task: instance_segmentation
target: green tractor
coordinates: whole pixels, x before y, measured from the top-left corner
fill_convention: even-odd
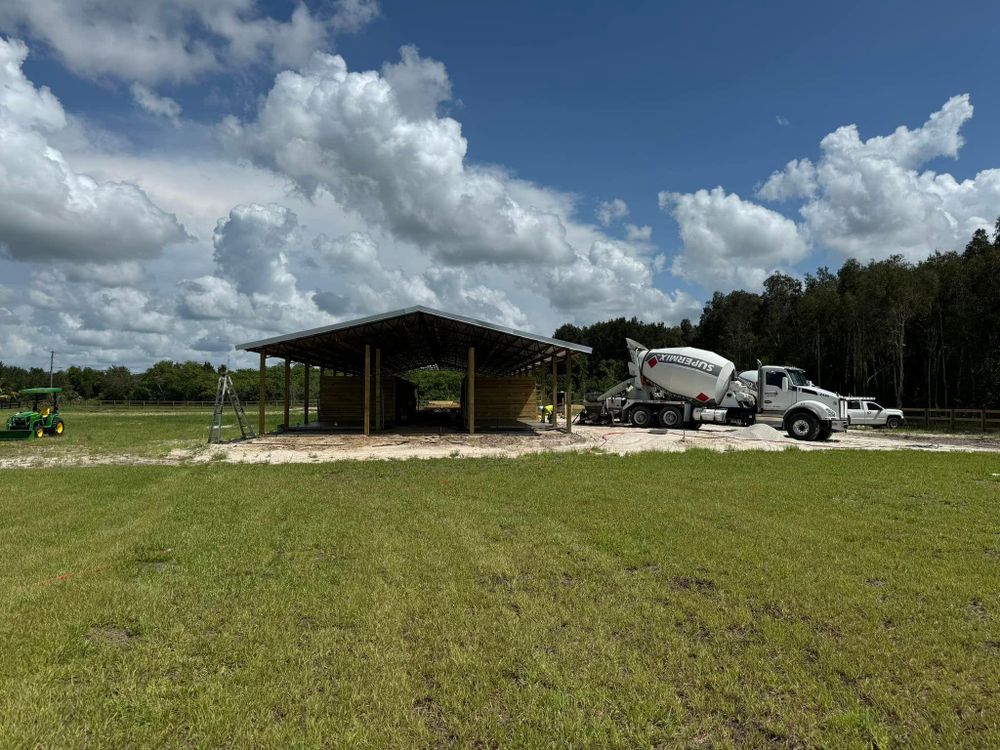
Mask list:
[[[59,412],[57,394],[61,392],[61,388],[42,387],[20,390],[21,395],[29,395],[34,397],[33,409],[29,411],[19,411],[7,420],[6,430],[0,432],[0,440],[17,440],[43,437],[45,435],[60,436],[64,434],[65,424]],[[42,401],[48,401],[45,396],[51,396],[51,405]]]

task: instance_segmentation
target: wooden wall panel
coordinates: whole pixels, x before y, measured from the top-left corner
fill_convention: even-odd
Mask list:
[[[320,398],[319,421],[334,426],[361,427],[363,422],[364,378],[357,376],[344,376],[324,375],[320,384]],[[387,378],[382,380],[382,391],[385,426],[394,424],[396,411],[395,400],[396,378]],[[371,411],[372,429],[376,429],[375,418],[376,395],[373,381],[371,399]]]
[[[538,403],[535,379],[528,377],[489,377],[476,375],[475,384],[475,422],[487,426],[498,426],[537,421],[538,417],[537,409]]]

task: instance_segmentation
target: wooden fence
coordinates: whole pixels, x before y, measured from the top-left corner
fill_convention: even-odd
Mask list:
[[[904,408],[903,412],[908,426],[940,429],[984,432],[996,430],[1000,430],[1000,410],[979,409]]]

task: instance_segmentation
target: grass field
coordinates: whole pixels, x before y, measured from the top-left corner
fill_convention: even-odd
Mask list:
[[[989,454],[691,452],[681,454],[547,455],[519,459],[234,466],[110,467],[4,471],[0,493],[0,747],[410,747],[995,747],[1000,745],[1000,532],[998,462]]]
[[[66,426],[66,433],[59,437],[46,436],[42,439],[0,443],[0,455],[49,457],[72,455],[129,455],[145,457],[161,457],[178,448],[189,448],[206,444],[213,414],[211,408],[166,408],[148,411],[119,409],[71,407],[63,409]],[[232,411],[228,406],[224,415],[224,439],[236,439],[240,434]],[[266,414],[267,430],[274,430],[283,420],[283,410],[271,408]],[[302,412],[301,408],[292,410],[292,424],[301,422]],[[257,411],[248,409],[247,414],[255,430],[257,426]],[[0,413],[0,428],[11,413],[3,409]]]

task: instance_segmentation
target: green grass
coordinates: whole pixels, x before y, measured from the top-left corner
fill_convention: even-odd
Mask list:
[[[211,408],[164,408],[160,410],[90,409],[67,406],[62,413],[67,428],[63,436],[12,442],[0,442],[0,456],[27,457],[56,457],[124,454],[147,457],[161,457],[176,449],[190,448],[206,444],[213,414]],[[227,407],[223,422],[225,439],[239,438],[239,432],[232,410]],[[280,408],[267,411],[266,422],[268,431],[274,430],[284,419]],[[246,412],[253,428],[257,428],[257,412],[251,409]],[[292,423],[301,422],[301,409],[293,410]],[[10,414],[5,410],[0,410],[0,429]]]
[[[1000,745],[1000,529],[996,457],[986,455],[854,452],[716,453],[695,451],[682,454],[546,455],[513,460],[451,460],[284,466],[221,465],[4,471],[0,497],[0,747],[449,747],[995,747]]]

